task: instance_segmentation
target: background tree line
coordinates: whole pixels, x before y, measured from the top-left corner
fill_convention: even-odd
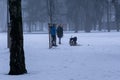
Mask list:
[[[58,24],[60,23],[65,24],[64,30],[69,30],[77,32],[80,30],[82,30],[86,32],[90,32],[92,30],[100,30],[98,31],[107,30],[109,33],[111,29],[112,30],[116,30],[119,31],[120,27],[120,13],[120,0],[22,0],[22,4],[24,28],[25,29],[30,32],[35,30],[42,31],[46,27],[47,29],[47,25],[44,25],[45,22],[46,24],[50,22],[50,15],[49,10],[50,6],[51,6],[52,10],[52,20],[53,22]],[[48,1],[49,2],[52,2],[52,5],[49,5]],[[2,28],[5,29],[7,28]]]
[[[119,14],[120,8],[119,9],[120,3],[119,5],[119,0],[60,0],[62,1],[56,0],[26,0],[25,3],[26,1],[25,9],[23,9],[27,14],[26,21],[30,28],[33,24],[34,24],[38,22],[49,22],[48,7],[49,3],[48,5],[47,1],[52,1],[53,5],[54,5],[53,8],[54,12],[51,14],[55,15],[53,17],[53,22],[56,23],[60,23],[69,24],[69,29],[74,31],[77,32],[80,30],[84,30],[86,32],[90,32],[92,30],[100,30],[98,31],[104,30],[108,30],[106,31],[110,32],[110,30],[115,29],[118,31],[119,31],[119,22],[120,18]]]

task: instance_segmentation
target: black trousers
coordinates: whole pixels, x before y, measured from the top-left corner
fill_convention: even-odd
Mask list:
[[[56,35],[52,35],[51,38],[52,36],[52,45],[55,46],[56,44]]]

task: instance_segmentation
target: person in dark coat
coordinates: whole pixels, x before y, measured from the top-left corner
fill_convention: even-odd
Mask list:
[[[62,25],[59,25],[57,28],[57,36],[59,39],[59,44],[61,44],[61,39],[63,36],[63,29]]]
[[[52,39],[52,46],[57,46],[56,43],[56,24],[53,24],[50,28],[50,32]]]

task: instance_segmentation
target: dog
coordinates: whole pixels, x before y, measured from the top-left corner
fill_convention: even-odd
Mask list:
[[[77,37],[75,36],[76,37],[71,37],[69,40],[70,47],[71,46],[76,46],[77,44]]]

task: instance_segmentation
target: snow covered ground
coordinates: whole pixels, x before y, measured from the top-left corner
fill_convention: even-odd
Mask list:
[[[26,65],[28,73],[28,74],[16,76],[5,75],[9,72],[9,51],[6,47],[7,43],[7,34],[5,33],[0,33],[0,80],[120,80],[120,34],[119,32],[115,32],[107,33],[109,32],[105,32],[103,33],[76,33],[64,34],[64,36],[62,40],[62,44],[55,48],[49,49],[48,46],[48,34],[24,34],[24,48],[26,60]],[[81,45],[79,46],[69,46],[68,41],[71,36],[77,36],[78,38],[78,43]]]

